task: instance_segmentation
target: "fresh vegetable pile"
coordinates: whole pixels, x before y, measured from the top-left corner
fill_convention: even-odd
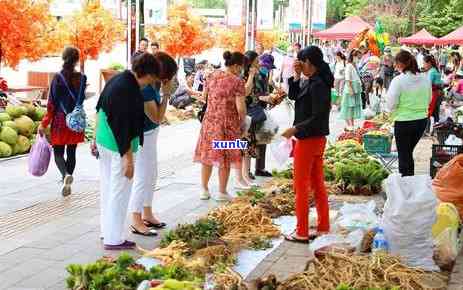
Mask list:
[[[380,127],[386,124],[392,124],[393,122],[392,118],[390,113],[385,113],[383,112],[374,117],[371,121],[372,121],[378,124]]]
[[[380,192],[382,182],[389,174],[379,161],[368,155],[361,145],[357,142],[352,140],[344,140],[336,143],[328,147],[325,153],[325,179],[330,182],[334,182],[339,191],[335,192],[341,194],[364,195],[372,195]]]
[[[350,140],[354,140],[361,144],[363,143],[363,136],[367,133],[373,129],[365,128],[359,128],[353,131],[346,131],[341,134],[337,137],[337,141]]]
[[[348,254],[331,252],[327,252],[321,257],[309,262],[306,271],[292,276],[282,283],[278,289],[284,290],[311,289],[386,289],[390,290],[394,289],[409,290],[440,289],[444,289],[446,284],[444,276],[437,273],[431,273],[415,268],[411,268],[402,264],[399,258],[385,254],[377,254],[369,256]]]
[[[5,112],[0,112],[0,158],[8,157],[29,152],[31,145],[35,142],[35,138],[40,121],[42,120],[46,113],[46,109],[41,107],[37,107],[31,104],[23,106],[15,106],[9,105],[5,108]]]
[[[268,239],[280,236],[280,231],[273,223],[270,217],[266,215],[264,210],[258,206],[254,206],[246,202],[235,202],[218,208],[209,213],[209,217],[221,224],[224,228],[224,235],[221,236],[221,239],[234,245],[240,245],[245,247],[249,247],[257,242],[255,240]]]
[[[184,269],[174,266],[170,267],[156,266],[148,271],[141,266],[135,263],[135,260],[128,253],[122,253],[116,260],[109,258],[104,258],[90,264],[84,265],[72,264],[67,267],[68,274],[70,274],[66,281],[68,289],[77,290],[127,290],[136,289],[142,281],[152,279],[159,279],[163,280],[174,279],[184,281],[199,281],[197,277]]]
[[[184,242],[187,246],[188,250],[188,254],[193,254],[197,250],[208,246],[209,245],[220,243],[219,239],[224,233],[223,225],[213,219],[209,218],[205,218],[199,220],[192,224],[186,224],[178,225],[176,229],[168,232],[163,238],[160,244],[162,248],[169,246],[173,241],[179,241]]]

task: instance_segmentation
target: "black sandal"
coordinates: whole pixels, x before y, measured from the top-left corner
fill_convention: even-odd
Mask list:
[[[149,229],[148,231],[144,232],[142,232],[137,229],[133,226],[131,226],[131,232],[138,235],[150,237],[159,235],[158,234],[157,231],[153,229]]]
[[[167,224],[163,222],[157,223],[153,223],[149,221],[145,220],[143,221],[145,225],[146,226],[152,228],[158,229],[162,229],[166,227],[167,225]]]

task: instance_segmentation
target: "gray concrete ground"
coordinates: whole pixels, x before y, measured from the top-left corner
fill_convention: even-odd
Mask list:
[[[37,289],[65,289],[66,265],[73,263],[82,263],[91,262],[104,255],[116,255],[103,250],[99,237],[98,165],[96,160],[91,156],[87,145],[81,145],[78,150],[78,162],[75,177],[74,194],[64,199],[59,194],[58,173],[53,163],[46,175],[40,178],[34,178],[27,174],[27,159],[23,158],[0,162],[0,289]],[[160,178],[156,188],[154,207],[159,216],[172,227],[179,223],[192,222],[218,204],[213,201],[204,202],[198,199],[200,174],[199,166],[192,163],[193,152],[199,131],[200,125],[195,119],[183,123],[162,128],[159,137],[159,158]],[[284,243],[259,265],[249,278],[275,273],[282,279],[293,273],[301,271],[311,256],[307,246]],[[274,109],[273,115],[282,129],[287,127],[292,117],[290,109],[284,105]],[[143,248],[154,248],[158,243],[160,238],[147,238],[128,235]],[[332,121],[332,131],[331,141],[342,130],[343,124],[334,113]],[[268,170],[276,167],[269,149],[268,158]],[[213,190],[217,190],[217,177],[215,173],[211,180]],[[230,189],[234,186],[232,177]]]

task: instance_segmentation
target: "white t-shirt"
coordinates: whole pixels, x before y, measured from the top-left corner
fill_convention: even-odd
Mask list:
[[[343,62],[336,62],[335,67],[334,78],[337,79],[341,79],[341,80],[345,78],[345,66]]]
[[[349,63],[346,64],[345,73],[345,80],[348,81],[356,81],[360,82],[361,81],[356,69],[355,68],[353,64]]]

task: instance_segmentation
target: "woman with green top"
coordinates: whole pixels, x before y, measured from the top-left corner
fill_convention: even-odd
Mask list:
[[[341,118],[346,121],[347,129],[351,130],[354,129],[354,120],[360,119],[362,114],[362,96],[361,98],[362,89],[361,80],[356,66],[359,56],[359,52],[355,49],[350,52],[345,70],[345,77],[343,95],[341,103]]]
[[[414,149],[421,138],[426,128],[428,120],[428,108],[432,93],[431,83],[427,75],[419,72],[418,65],[415,58],[410,52],[402,50],[395,56],[396,69],[401,73],[393,79],[387,94],[387,109],[391,111],[394,122],[394,130],[399,160],[399,171],[402,176],[414,176],[414,164],[413,153]]]
[[[167,226],[153,214],[152,208],[154,188],[153,185],[156,181],[158,172],[157,167],[157,143],[159,131],[159,125],[163,120],[172,89],[172,80],[177,73],[178,67],[174,59],[164,52],[158,52],[154,55],[160,66],[160,71],[154,81],[160,82],[163,97],[161,102],[159,90],[154,87],[155,83],[145,86],[142,90],[144,101],[144,143],[136,155],[135,166],[135,172],[131,195],[130,210],[132,214],[132,221],[131,232],[135,234],[146,236],[157,236],[156,229],[161,229]]]
[[[98,148],[100,162],[100,179],[101,229],[105,250],[122,250],[135,248],[136,243],[124,239],[124,229],[134,170],[134,155],[143,144],[144,132],[144,100],[141,90],[144,86],[154,83],[159,73],[159,63],[152,54],[144,53],[134,58],[131,71],[127,70],[113,77],[106,85],[99,98],[97,105],[96,144]]]
[[[433,117],[435,123],[439,122],[440,105],[442,101],[442,90],[443,82],[434,56],[430,55],[426,55],[424,58],[424,66],[423,66],[425,73],[426,71],[431,82],[432,88],[432,98],[428,110],[428,117]]]

